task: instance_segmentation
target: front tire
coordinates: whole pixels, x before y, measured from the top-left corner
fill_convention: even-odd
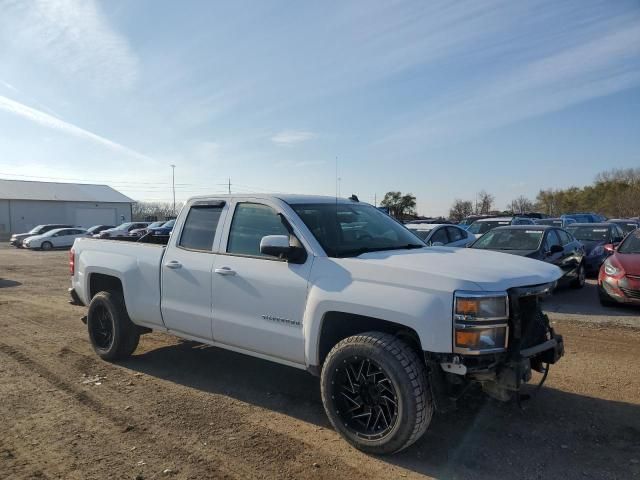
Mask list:
[[[583,262],[582,262],[578,268],[577,276],[576,279],[572,281],[571,286],[572,288],[579,289],[583,288],[586,282],[586,269]]]
[[[53,247],[52,243],[47,241],[46,241],[41,244],[41,249],[47,251],[51,250]]]
[[[126,310],[124,299],[121,293],[103,291],[94,296],[89,306],[87,318],[87,325],[90,341],[96,354],[105,360],[110,361],[120,360],[128,357],[134,352],[138,345],[140,336],[140,332],[131,321]]]
[[[604,290],[601,286],[598,286],[598,295],[600,303],[602,306],[611,307],[618,305],[617,304]]]
[[[425,433],[433,414],[433,406],[427,382],[425,365],[407,343],[392,335],[379,332],[368,332],[344,339],[330,351],[323,365],[321,376],[321,390],[323,403],[328,417],[334,427],[347,441],[360,450],[373,454],[391,454],[407,448]]]

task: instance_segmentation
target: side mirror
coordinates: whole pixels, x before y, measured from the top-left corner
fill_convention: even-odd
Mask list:
[[[564,248],[560,245],[556,244],[551,246],[550,251],[551,254],[560,253],[564,251]]]
[[[607,244],[603,246],[605,253],[609,254],[613,254],[615,251],[615,245],[613,244]]]
[[[294,236],[292,240],[288,235],[270,235],[262,237],[260,244],[260,252],[266,255],[273,256],[285,259],[293,263],[304,263],[307,257],[306,250],[300,245],[298,240]]]

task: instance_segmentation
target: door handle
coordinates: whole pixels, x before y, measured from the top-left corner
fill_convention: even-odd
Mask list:
[[[236,273],[235,271],[228,267],[220,267],[222,268],[217,268],[213,271],[216,273],[222,275],[235,275]]]
[[[165,267],[172,269],[177,269],[182,267],[181,263],[175,260],[173,260],[166,263],[165,262]]]

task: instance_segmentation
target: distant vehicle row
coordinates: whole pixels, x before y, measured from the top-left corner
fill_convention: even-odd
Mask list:
[[[118,226],[108,225],[96,225],[86,229],[64,224],[54,224],[40,225],[25,233],[13,234],[10,239],[10,244],[18,248],[23,248],[49,250],[55,248],[69,248],[77,238],[87,237],[102,238],[141,237],[148,234],[164,236],[169,234],[176,220],[153,222],[127,222]]]

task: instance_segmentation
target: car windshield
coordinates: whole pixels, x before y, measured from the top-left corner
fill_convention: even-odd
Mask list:
[[[120,225],[115,228],[117,230],[126,230],[131,224],[132,226],[132,222],[127,222]]]
[[[376,251],[418,248],[426,246],[421,240],[407,229],[382,212],[367,204],[322,203],[320,204],[291,204],[292,208],[299,216],[329,256],[336,257],[357,256],[364,253]]]
[[[500,230],[494,230],[487,233],[473,244],[473,248],[496,250],[537,250],[541,243],[544,232],[542,230],[518,229],[502,229]]]
[[[595,242],[608,241],[609,239],[609,228],[605,227],[576,226],[570,226],[566,229],[578,240],[583,241]]]
[[[173,227],[175,224],[175,219],[173,219],[168,221],[161,226],[164,228],[173,228]]]
[[[28,233],[33,234],[39,234],[44,227],[44,225],[38,225],[29,231]]]
[[[628,222],[624,221],[622,222],[615,222],[623,231],[625,234],[630,232],[638,228],[638,224],[633,222]]]
[[[426,240],[426,239],[432,231],[434,229],[423,229],[425,228],[420,229],[410,228],[411,231],[420,238],[424,240]]]
[[[505,220],[503,221],[478,221],[473,223],[468,229],[469,232],[475,234],[483,234],[497,227],[510,225],[511,221]]]
[[[618,253],[632,254],[636,254],[640,253],[640,230],[636,230],[636,231],[629,234],[621,244],[618,249]]]
[[[148,228],[157,228],[162,226],[166,223],[163,221],[156,221],[158,222],[154,222],[149,225],[148,224]]]

